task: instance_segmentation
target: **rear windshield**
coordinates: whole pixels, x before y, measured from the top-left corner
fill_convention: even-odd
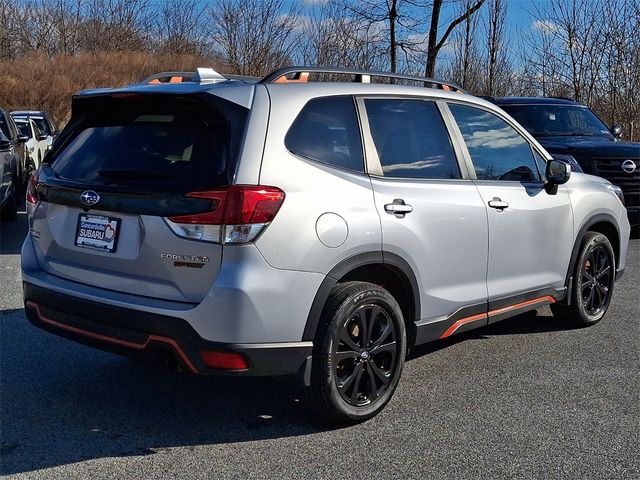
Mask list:
[[[207,95],[211,103],[191,98],[176,98],[166,97],[149,99],[95,100],[97,104],[86,109],[89,113],[70,122],[71,133],[64,135],[63,144],[55,151],[50,163],[57,177],[94,185],[133,186],[143,190],[192,191],[230,184],[234,171],[247,110],[230,102]]]

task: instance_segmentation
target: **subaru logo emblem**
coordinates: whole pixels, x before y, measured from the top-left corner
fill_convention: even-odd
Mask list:
[[[100,196],[94,191],[88,190],[82,193],[80,199],[81,197],[81,202],[85,205],[90,206],[94,205],[100,200]]]
[[[636,165],[634,161],[630,159],[626,159],[621,165],[622,170],[627,173],[631,174],[632,173],[636,170]]]

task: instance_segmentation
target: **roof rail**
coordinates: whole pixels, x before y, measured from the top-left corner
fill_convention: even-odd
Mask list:
[[[144,79],[139,83],[148,84],[175,83],[179,83],[192,81],[195,74],[195,72],[166,71],[154,74]]]
[[[548,96],[547,98],[564,100],[574,102],[576,102],[575,99],[570,98],[566,96]]]
[[[407,80],[419,82],[429,85],[434,88],[462,93],[465,93],[463,89],[455,84],[426,77],[377,71],[373,71],[354,69],[323,67],[313,67],[291,66],[279,69],[265,76],[259,83],[267,84],[272,83],[307,83],[311,73],[341,74],[354,76],[353,81],[363,83],[370,83],[372,77],[380,77],[394,79]],[[292,75],[292,79],[287,77]]]
[[[150,84],[154,85],[168,83],[182,83],[186,82],[209,83],[213,83],[228,80],[238,80],[250,83],[255,83],[259,81],[260,77],[253,77],[249,76],[221,74],[210,68],[199,67],[195,72],[177,71],[169,71],[157,73],[150,76],[141,81],[142,84]]]

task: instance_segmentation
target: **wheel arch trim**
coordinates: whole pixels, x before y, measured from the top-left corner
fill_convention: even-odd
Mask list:
[[[608,223],[614,228],[618,236],[618,242],[620,242],[620,231],[616,218],[607,213],[600,213],[590,217],[583,222],[575,238],[574,245],[572,249],[570,260],[565,280],[565,286],[569,289],[573,281],[573,276],[581,245],[585,235],[589,230],[589,228],[599,223]],[[612,244],[615,254],[620,255],[620,245],[614,245]],[[567,298],[567,303],[570,303],[571,295],[568,289]],[[618,258],[616,258],[616,263],[618,263]]]
[[[360,253],[346,258],[333,267],[328,273],[318,289],[311,306],[306,322],[303,334],[302,341],[313,341],[325,305],[331,291],[341,278],[358,268],[370,265],[380,265],[393,268],[405,277],[411,290],[414,309],[414,322],[420,318],[420,297],[417,277],[408,262],[398,255],[390,252],[382,251]]]

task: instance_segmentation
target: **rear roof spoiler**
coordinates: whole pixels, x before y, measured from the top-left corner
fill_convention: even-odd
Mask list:
[[[216,83],[231,80],[242,81],[248,83],[256,83],[261,79],[257,77],[237,75],[221,74],[211,68],[199,67],[194,72],[180,71],[171,71],[156,73],[146,78],[139,83],[144,84],[156,85],[170,83],[181,83],[190,82],[203,84],[212,83]]]

